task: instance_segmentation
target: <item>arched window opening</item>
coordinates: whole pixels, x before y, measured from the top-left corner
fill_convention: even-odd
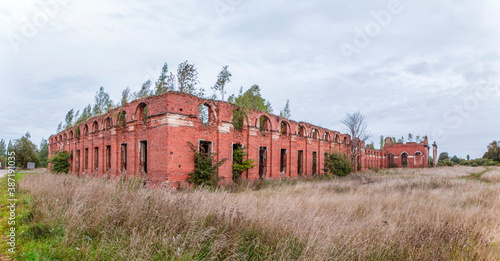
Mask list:
[[[299,126],[298,129],[298,136],[303,137],[305,137],[306,133],[305,132],[305,128],[303,126]]]
[[[69,134],[69,138],[71,141],[74,137],[74,135],[73,131],[70,131]]]
[[[325,132],[323,136],[323,140],[328,141],[330,141],[330,134],[327,132]]]
[[[62,135],[59,135],[59,142],[62,142]]]
[[[237,130],[242,130],[244,126],[244,120],[246,117],[245,113],[243,111],[236,109],[238,110],[233,110],[233,120],[232,118],[234,128]]]
[[[126,123],[127,121],[126,119],[127,115],[125,111],[121,111],[118,115],[118,119],[117,122],[118,126],[122,127],[122,128],[126,127]]]
[[[92,127],[92,132],[94,133],[98,132],[99,128],[98,130],[98,122],[96,121],[94,121]]]
[[[343,143],[346,147],[348,144],[348,138],[346,137],[344,137]]]
[[[63,137],[63,140],[66,141],[67,141],[67,134],[65,133]]]
[[[422,153],[419,151],[418,151],[414,154],[417,156],[422,156]]]
[[[318,139],[318,131],[315,129],[314,128],[311,132],[311,138],[316,139]]]
[[[78,126],[75,130],[75,138],[79,139],[80,137],[80,129]]]
[[[146,124],[148,116],[148,106],[144,103],[140,103],[142,104],[139,104],[136,110],[136,113],[137,117],[136,117],[138,121],[144,124]]]
[[[401,158],[402,166],[408,166],[408,154],[405,152],[401,154]]]
[[[281,135],[286,136],[288,135],[288,124],[284,121],[282,121],[280,127],[280,131]]]
[[[394,155],[393,153],[389,153],[387,157],[388,161],[388,167],[390,168],[394,167]]]
[[[107,117],[105,121],[105,129],[107,130],[111,129],[112,125],[111,117]]]
[[[341,143],[340,138],[341,137],[337,134],[336,133],[334,140],[334,142],[340,144]]]
[[[202,124],[207,125],[211,124],[210,123],[210,107],[205,104],[200,104],[199,107],[199,118]]]
[[[259,119],[259,130],[264,133],[271,130],[270,125],[271,127],[270,121],[267,117],[263,116],[262,115]]]

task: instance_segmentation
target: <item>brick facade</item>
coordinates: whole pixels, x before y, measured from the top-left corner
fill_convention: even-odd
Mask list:
[[[70,128],[49,138],[49,153],[62,150],[72,153],[70,173],[77,175],[104,176],[114,177],[140,175],[147,178],[153,184],[167,183],[173,185],[187,181],[188,173],[194,172],[194,154],[190,147],[189,142],[200,148],[205,148],[215,153],[218,160],[226,158],[227,162],[219,168],[219,175],[229,181],[232,177],[232,153],[234,145],[243,146],[246,150],[250,159],[254,159],[257,166],[243,173],[243,177],[252,180],[263,178],[273,178],[323,175],[325,153],[329,152],[350,153],[350,136],[307,123],[288,120],[277,116],[257,111],[251,111],[239,131],[233,125],[233,112],[237,107],[226,102],[202,99],[191,95],[175,92],[170,92],[165,94],[135,101]],[[405,151],[408,156],[408,167],[427,167],[428,157],[427,142],[417,144],[394,144],[386,147],[385,151],[364,149],[361,161],[363,169],[371,167],[388,168],[387,157],[391,152],[394,156],[394,164],[401,166],[401,156]],[[208,111],[208,121],[204,123],[200,114],[200,104]],[[423,155],[414,155],[419,150]],[[302,161],[298,160],[302,153]]]

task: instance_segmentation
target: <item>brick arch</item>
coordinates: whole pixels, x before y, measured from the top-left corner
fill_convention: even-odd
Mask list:
[[[311,138],[315,139],[319,139],[319,130],[315,128],[314,127],[311,131],[310,136]]]
[[[323,135],[323,140],[328,141],[332,140],[331,139],[331,134],[327,131],[325,131]]]
[[[289,122],[285,120],[282,120],[279,125],[280,127],[280,134],[285,136],[289,136],[291,133],[291,127]]]
[[[135,115],[135,119],[139,122],[145,123],[147,119],[148,115],[148,105],[144,102],[142,102],[137,105],[134,115]]]
[[[74,138],[74,134],[73,130],[70,130],[69,134],[69,138],[70,140]]]
[[[244,111],[238,108],[234,109],[233,109],[230,115],[229,121],[234,125],[232,126],[236,128],[235,123],[235,113],[241,112],[240,116],[243,117],[239,120],[238,120],[237,124],[241,124],[240,129],[242,129],[249,126],[250,124],[250,119],[246,113],[244,113]]]
[[[99,124],[97,120],[94,120],[92,124],[92,133],[95,133],[99,131]]]
[[[404,166],[406,165],[407,167],[408,163],[408,158],[409,154],[405,151],[401,153],[400,156],[401,160],[401,164]]]
[[[297,128],[297,135],[301,137],[306,137],[307,135],[307,130],[305,126],[304,125],[300,125],[300,123]]]
[[[87,124],[84,124],[83,128],[83,132],[82,135],[84,135],[84,136],[89,134],[89,128]]]
[[[60,134],[58,140],[58,142],[62,142],[63,136],[62,138],[62,134]]]
[[[262,114],[257,118],[256,123],[258,126],[259,130],[264,131],[272,131],[273,129],[272,123],[270,119],[267,115]]]
[[[112,125],[113,127],[112,120],[112,119],[109,115],[108,117],[104,119],[104,126],[105,130],[107,130],[111,129]]]
[[[334,142],[340,144],[341,142],[340,135],[339,134],[335,134],[334,137]]]
[[[122,110],[117,114],[116,119],[116,124],[121,126],[124,127],[126,126],[127,120],[127,114],[125,110]]]

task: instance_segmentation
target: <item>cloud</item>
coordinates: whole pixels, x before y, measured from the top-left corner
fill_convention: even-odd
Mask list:
[[[0,116],[8,125],[0,130],[0,138],[17,139],[29,130],[36,143],[52,134],[69,109],[80,110],[93,101],[93,96],[101,85],[117,102],[123,89],[129,85],[134,92],[147,79],[156,80],[165,61],[172,72],[184,59],[195,63],[200,74],[200,86],[209,90],[222,66],[228,65],[234,76],[228,87],[228,94],[238,92],[239,88],[259,84],[265,97],[271,100],[276,114],[289,98],[294,119],[309,122],[337,130],[343,130],[340,121],[346,112],[360,111],[367,116],[375,145],[379,136],[405,136],[409,133],[432,136],[436,129],[445,129],[447,139],[436,140],[441,150],[464,157],[469,154],[474,157],[481,156],[487,143],[494,139],[500,123],[491,118],[492,112],[498,110],[494,95],[480,101],[480,106],[471,111],[469,117],[462,117],[460,128],[450,128],[451,123],[444,121],[446,111],[474,96],[470,91],[482,83],[499,83],[500,56],[497,50],[500,34],[495,27],[500,4],[492,0],[470,1],[419,1],[401,0],[402,12],[392,15],[389,23],[348,61],[339,46],[344,42],[353,45],[358,32],[377,20],[372,13],[387,10],[390,1],[291,1],[235,0],[138,1],[138,0],[88,1],[67,1],[49,21],[37,29],[35,36],[26,38],[16,53],[7,37],[0,41],[0,93],[4,107]],[[0,32],[5,36],[12,32],[23,37],[23,27],[51,0],[7,0],[0,3]]]

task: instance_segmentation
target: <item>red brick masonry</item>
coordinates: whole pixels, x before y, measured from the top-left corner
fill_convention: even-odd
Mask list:
[[[49,142],[49,154],[62,150],[72,153],[70,173],[77,175],[107,176],[112,177],[140,175],[145,177],[153,184],[167,183],[173,185],[186,181],[188,174],[194,171],[194,154],[188,142],[202,149],[208,149],[217,154],[216,159],[229,159],[219,168],[219,175],[230,181],[232,177],[232,157],[233,145],[241,145],[245,147],[250,159],[254,159],[257,166],[244,173],[243,177],[251,180],[261,178],[272,178],[323,175],[325,153],[330,152],[350,153],[350,136],[307,123],[287,120],[278,116],[256,111],[249,112],[241,130],[235,129],[233,125],[233,112],[237,107],[226,102],[202,99],[191,95],[175,92],[170,92],[162,95],[149,97],[112,110],[106,114],[91,118],[87,122],[79,124],[50,137]],[[402,166],[404,161],[410,167],[427,167],[429,156],[427,140],[421,143],[388,144],[383,151],[365,149],[361,159],[362,169],[373,167],[385,168],[391,165]],[[208,111],[209,123],[201,123],[199,109],[202,104]]]

